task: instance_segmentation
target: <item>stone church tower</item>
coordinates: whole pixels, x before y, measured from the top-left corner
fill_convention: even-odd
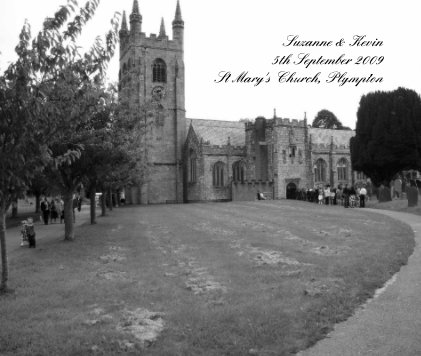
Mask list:
[[[124,12],[120,33],[120,55],[119,94],[120,98],[128,100],[132,108],[138,112],[140,119],[144,121],[143,141],[139,144],[144,145],[144,158],[148,163],[150,168],[139,189],[130,200],[144,204],[155,203],[183,202],[183,168],[182,159],[183,145],[186,139],[185,95],[184,74],[184,51],[183,47],[184,33],[184,23],[182,19],[180,5],[178,1],[176,6],[175,17],[172,23],[172,40],[167,36],[165,28],[164,19],[161,20],[159,35],[151,34],[148,38],[142,30],[142,16],[139,10],[138,0],[134,0],[132,12],[129,17],[130,30],[127,25],[126,15]]]

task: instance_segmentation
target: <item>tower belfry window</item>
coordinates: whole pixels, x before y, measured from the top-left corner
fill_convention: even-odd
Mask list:
[[[153,82],[157,82],[166,83],[167,79],[166,66],[165,62],[162,59],[158,58],[153,63],[152,69],[153,73]]]

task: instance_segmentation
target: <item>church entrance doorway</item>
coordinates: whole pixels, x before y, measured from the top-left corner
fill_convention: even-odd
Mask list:
[[[297,187],[295,183],[291,182],[287,185],[286,190],[286,198],[289,199],[296,199],[297,189]]]

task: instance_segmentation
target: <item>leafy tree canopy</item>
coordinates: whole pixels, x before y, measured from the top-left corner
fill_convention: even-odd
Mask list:
[[[410,169],[421,170],[421,99],[419,94],[412,90],[401,87],[393,91],[378,91],[362,96],[357,114],[356,136],[351,139],[351,157],[353,169],[364,172],[376,185],[389,182],[395,174],[401,171]]]
[[[319,111],[316,116],[314,120],[313,119],[312,127],[317,128],[333,129],[344,130],[350,130],[350,128],[348,127],[343,126],[343,125],[335,115],[331,111],[324,109],[320,111]]]

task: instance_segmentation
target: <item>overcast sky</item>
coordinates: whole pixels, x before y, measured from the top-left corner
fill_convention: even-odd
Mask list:
[[[272,117],[274,108],[279,118],[303,119],[305,111],[310,124],[320,109],[330,109],[345,125],[355,128],[356,114],[361,95],[376,90],[392,90],[401,85],[421,93],[421,54],[419,20],[421,9],[421,2],[417,0],[392,1],[388,0],[320,1],[308,0],[294,1],[272,0],[180,0],[185,29],[186,107],[188,118],[227,120],[252,119],[258,116]],[[34,34],[38,31],[44,18],[53,14],[65,0],[44,0],[40,1],[22,0],[0,0],[0,69],[4,70],[10,60],[14,59],[14,49],[25,18],[31,23]],[[174,17],[176,0],[139,0],[140,11],[143,17],[142,29],[147,35],[159,32],[160,20],[164,17],[167,34],[172,37],[171,23]],[[109,22],[115,11],[131,13],[133,0],[102,0],[96,15],[86,28],[79,44],[89,46],[95,37],[104,34],[110,26]],[[383,82],[340,85],[339,78],[328,83],[331,72],[338,72],[337,77],[366,77],[383,78]],[[293,64],[308,53],[307,59],[336,59],[341,56],[349,64],[313,64],[306,68],[304,64]],[[308,77],[318,79],[320,83],[279,83],[279,72],[295,72],[295,78]],[[296,35],[298,41],[332,41],[332,45],[324,47],[296,46],[285,46],[289,35]],[[364,41],[384,42],[381,46],[350,46],[355,36],[365,36]],[[243,71],[247,71],[249,77],[261,77],[265,80],[259,84],[234,81]],[[118,61],[117,54],[109,67],[109,78],[117,81]],[[272,64],[277,56],[281,57],[291,55],[289,64]],[[216,83],[221,72],[231,72],[228,82]],[[371,59],[373,64],[355,64],[359,56],[368,63]],[[343,46],[335,46],[340,39],[344,39]]]

